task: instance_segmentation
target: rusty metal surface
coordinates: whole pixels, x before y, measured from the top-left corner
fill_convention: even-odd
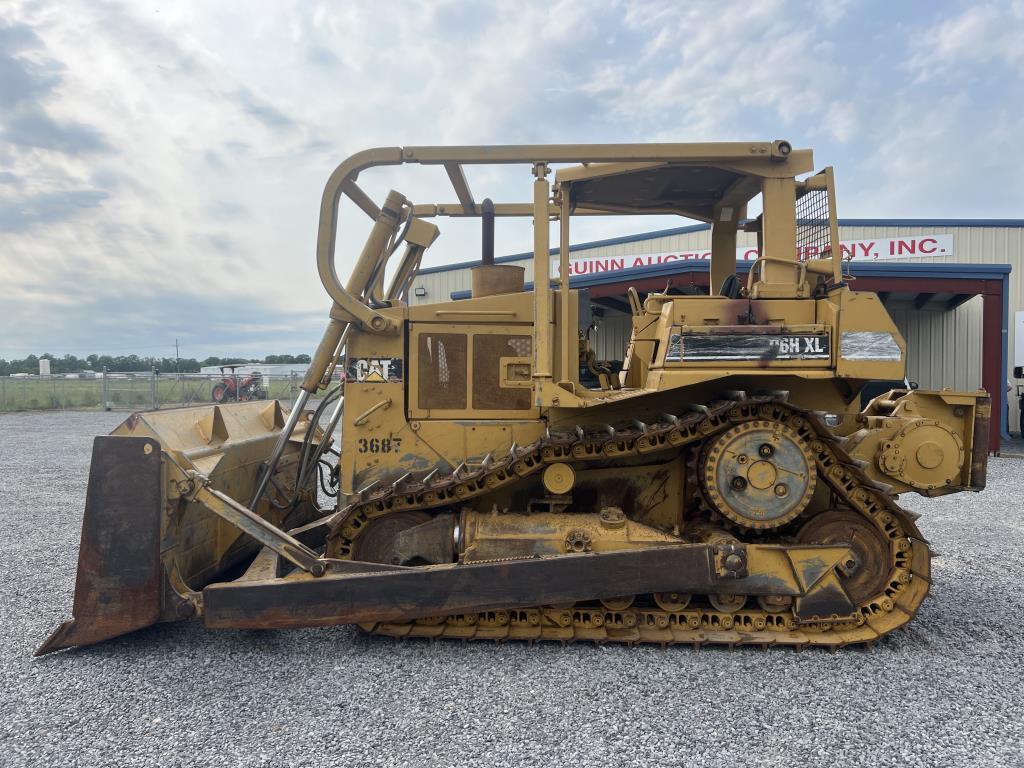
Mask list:
[[[386,148],[359,154],[337,168],[324,191],[317,248],[320,277],[334,301],[328,326],[302,388],[313,393],[344,356],[350,372],[340,466],[328,469],[331,486],[352,503],[332,517],[324,553],[282,532],[320,514],[306,459],[320,411],[306,426],[294,487],[271,482],[253,510],[237,502],[251,497],[267,459],[289,443],[279,405],[264,411],[219,408],[130,418],[121,430],[159,440],[167,475],[144,490],[123,478],[100,498],[156,500],[138,527],[94,513],[83,534],[83,558],[109,551],[99,563],[82,562],[80,613],[93,615],[96,632],[112,621],[131,627],[161,618],[159,598],[106,615],[124,596],[162,594],[172,616],[176,592],[196,612],[204,608],[197,591],[207,587],[211,626],[229,620],[233,608],[248,627],[432,619],[439,615],[579,600],[602,601],[605,609],[622,614],[651,592],[691,593],[719,609],[708,625],[740,610],[749,596],[795,596],[787,619],[817,626],[828,644],[850,629],[874,638],[906,623],[928,591],[928,547],[892,497],[909,487],[935,494],[965,489],[968,481],[958,430],[979,433],[988,423],[929,424],[908,402],[867,424],[857,444],[863,455],[847,452],[818,418],[763,390],[769,380],[794,393],[793,399],[844,419],[855,417],[853,399],[864,380],[902,378],[906,346],[877,296],[849,291],[829,242],[838,236],[831,170],[797,182],[812,166],[811,153],[780,141],[745,144]],[[579,381],[578,334],[587,294],[569,291],[571,214],[684,212],[715,223],[711,253],[713,283],[733,277],[740,211],[759,194],[763,212],[754,222],[760,252],[741,295],[689,297],[656,292],[630,302],[635,321],[619,387],[588,391]],[[848,508],[882,537],[869,558],[885,577],[854,601],[840,576],[855,571],[858,559],[838,541],[830,554],[800,546],[763,557],[749,572],[739,537],[715,546],[711,572],[733,577],[731,584],[707,583],[665,553],[616,551],[513,563],[483,563],[345,576],[330,572],[330,560],[358,558],[360,548],[389,563],[417,565],[469,558],[457,520],[467,521],[467,501],[480,511],[596,515],[592,498],[656,532],[689,542],[695,514],[742,532],[775,528],[774,542],[792,542],[799,517],[836,505]],[[474,273],[474,298],[456,308],[382,300],[388,261],[402,240],[426,249],[438,232],[416,216],[473,215],[485,215],[484,265]],[[533,204],[494,205],[493,213],[533,217],[534,293],[521,294],[521,268],[492,265],[492,206],[475,207],[461,165],[519,163],[533,171]],[[379,209],[355,184],[359,170],[408,163],[443,164],[460,200],[460,210],[415,205],[394,189]],[[344,193],[376,221],[346,286],[340,283],[334,267],[338,198]],[[260,575],[282,573],[281,561],[264,554],[242,583],[207,585],[255,558],[261,543],[307,573],[264,581]],[[549,539],[570,552],[584,552],[601,538],[575,524]],[[560,230],[560,290],[552,292],[549,228],[554,214]],[[846,337],[891,341],[885,352],[843,354]],[[114,567],[121,539],[137,530],[149,545]],[[815,201],[815,236],[800,242],[800,200]],[[948,393],[942,406],[965,412],[975,405],[975,395]],[[89,633],[72,622],[50,640],[54,647]],[[398,271],[406,289],[423,253],[415,249]],[[587,435],[584,428],[621,417],[630,425]],[[705,457],[703,494],[687,473]],[[583,166],[559,169],[552,186],[550,162],[583,161]],[[709,543],[664,547],[656,552],[696,552]],[[766,611],[749,617],[756,631],[769,625]],[[664,412],[686,399],[694,403],[678,416]],[[902,430],[881,446],[881,429]],[[817,244],[813,253],[797,253],[799,242]],[[792,430],[788,442],[771,437],[779,429]],[[660,631],[667,614],[647,616]],[[647,464],[651,458],[667,459],[664,471]],[[751,433],[733,444],[727,430]],[[690,509],[676,509],[678,497],[694,502]],[[552,434],[555,425],[569,426],[569,435]],[[509,556],[505,540],[491,554]],[[104,596],[105,567],[114,577]]]
[[[886,565],[890,558],[890,544],[886,536],[876,527],[856,512],[846,509],[836,509],[820,513],[803,525],[798,535],[799,541],[809,544],[832,544],[843,543],[853,550],[857,568],[842,580],[843,586],[852,600],[859,603],[880,592],[884,587],[888,572]]]
[[[323,566],[316,553],[304,544],[276,527],[259,515],[224,493],[209,487],[209,479],[193,471],[189,476],[194,489],[187,494],[189,498],[202,504],[206,509],[220,517],[265,547],[269,548],[295,565],[306,571],[322,572]]]
[[[210,585],[204,591],[205,621],[212,628],[286,628],[356,623],[402,621],[463,612],[479,612],[598,599],[606,602],[620,595],[699,592],[723,595],[767,595],[796,598],[798,619],[809,621],[828,616],[848,618],[855,608],[834,574],[835,565],[851,556],[844,546],[751,547],[751,557],[757,557],[759,549],[788,559],[792,569],[751,573],[722,569],[718,548],[709,544],[682,544],[673,546],[493,562],[369,571],[373,564],[344,562],[356,572],[313,578],[250,580]],[[747,549],[739,545],[730,551],[745,562]],[[622,605],[628,609],[632,597]]]
[[[203,591],[207,626],[221,628],[295,627],[402,620],[469,611],[481,611],[542,603],[557,603],[595,596],[610,597],[629,591],[671,591],[676,585],[689,583],[708,588],[716,583],[710,548],[703,545],[681,547],[427,568],[365,576],[323,577],[319,579],[212,585]]]
[[[601,552],[680,544],[680,538],[628,518],[620,507],[597,508],[601,510],[598,514],[535,511],[528,515],[511,513],[482,513],[469,509],[463,510],[461,523],[462,561],[468,562],[506,557],[549,556],[574,552]]]
[[[972,440],[971,463],[971,488],[978,491],[982,490],[986,487],[988,454],[990,449],[990,441],[992,402],[991,398],[979,398],[975,411],[975,417]]]
[[[113,436],[100,436],[94,442],[78,564],[72,620],[63,623],[35,652],[40,655],[71,646],[91,644],[151,625],[159,620],[163,568],[160,558],[161,467],[159,442],[149,438]]]
[[[795,519],[810,503],[817,482],[814,459],[805,441],[782,425],[771,421],[753,421],[737,425],[710,442],[703,456],[702,487],[707,498],[717,511],[742,527],[763,530],[780,527]]]
[[[431,517],[425,512],[411,511],[386,517],[369,524],[354,553],[354,560],[359,561],[381,563],[391,563],[394,556],[394,546],[395,538],[403,531],[428,522]]]
[[[1024,693],[1013,671],[1020,669],[1020,622],[1007,597],[1017,594],[1017,568],[1024,563],[1024,537],[1019,536],[1022,461],[994,457],[985,493],[935,499],[906,497],[943,557],[933,593],[916,620],[867,651],[842,652],[707,648],[633,649],[618,646],[559,648],[557,639],[528,648],[523,641],[476,644],[366,637],[353,627],[263,632],[208,630],[201,622],[146,629],[87,649],[30,659],[31,652],[70,610],[93,436],[108,430],[124,416],[103,412],[50,411],[0,416],[0,457],[5,483],[0,505],[8,536],[5,565],[11,569],[0,588],[7,611],[4,629],[5,766],[28,768],[46,763],[168,766],[181,754],[195,765],[223,765],[259,751],[265,762],[282,766],[309,763],[311,745],[328,744],[354,765],[505,765],[516,764],[629,765],[638,753],[668,766],[705,753],[708,765],[733,766],[744,757],[715,751],[724,731],[739,749],[754,743],[761,765],[813,766],[821,762],[820,752],[884,764],[888,755],[899,754],[909,764],[1014,765],[1024,736]],[[927,703],[892,721],[891,699]],[[343,694],[313,706],[306,692],[326,689]],[[358,717],[370,701],[382,717]],[[245,697],[245,715],[225,701]],[[693,723],[715,722],[714,737]],[[813,710],[816,726],[809,739],[806,719]],[[451,635],[458,626],[447,622],[436,628]],[[993,552],[1011,567],[993,567]],[[748,704],[738,704],[738,692],[749,692]],[[436,707],[438,693],[451,693]]]
[[[774,633],[821,621],[825,643],[870,640],[906,622],[928,590],[926,545],[903,538],[917,533],[911,521],[897,517],[900,509],[866,478],[812,414],[765,397],[719,402],[688,416],[599,437],[588,435],[543,440],[481,470],[411,487],[407,482],[400,489],[404,501],[421,507],[398,514],[423,515],[423,507],[444,505],[447,498],[464,500],[487,491],[491,475],[514,482],[559,460],[577,462],[677,450],[689,443],[705,441],[737,424],[756,419],[778,419],[810,440],[818,468],[835,491],[843,494],[874,524],[884,525],[896,548],[892,597],[870,597],[857,612],[834,569],[848,557],[845,549],[792,548],[752,546],[748,548],[758,567],[728,565],[727,556],[710,543],[572,556],[402,570],[380,569],[369,575],[362,563],[351,563],[357,574],[331,572],[319,579],[298,575],[266,581],[259,576],[279,572],[261,567],[238,582],[211,585],[203,592],[207,623],[212,627],[278,627],[357,623],[418,622],[438,616],[485,613],[531,606],[666,592],[737,596],[736,609],[751,595],[796,596],[791,617],[741,611],[735,615],[761,632],[773,621]],[[127,526],[144,531],[160,519],[159,444],[142,438],[106,438],[134,441],[157,469],[138,473],[130,456],[96,456],[89,510],[115,510],[149,494],[151,505],[142,524],[129,518]],[[159,619],[159,601],[137,601],[111,626],[100,605],[112,604],[88,582],[95,569],[84,563],[76,615],[92,633],[64,627],[42,651],[91,642],[152,623]],[[150,567],[141,587],[156,595],[161,583],[156,546],[160,532],[154,529],[152,548],[124,561]],[[396,488],[369,495],[348,513],[371,509],[399,513],[381,502],[394,498]],[[109,519],[92,515],[82,538],[86,560],[95,547],[87,532],[91,518],[105,531],[117,528]],[[704,612],[713,623],[734,620],[729,614]],[[645,614],[654,623],[670,621],[665,611]],[[113,581],[114,601],[132,593]],[[595,614],[587,613],[587,632],[596,631]],[[611,613],[636,618],[631,607]],[[673,616],[692,623],[692,610]],[[344,517],[333,530],[344,539]]]
[[[88,645],[162,621],[191,618],[201,610],[196,590],[245,567],[260,550],[258,536],[263,532],[309,566],[321,568],[317,555],[279,531],[309,522],[321,514],[313,503],[312,485],[296,490],[298,443],[290,442],[257,512],[242,507],[236,499],[251,497],[261,463],[271,450],[282,421],[281,405],[276,401],[200,406],[132,414],[109,435],[95,439],[82,531],[72,619],[60,626],[38,650],[39,654],[73,646]],[[304,433],[309,429],[307,413],[300,418]]]
[[[889,544],[880,592],[854,601],[843,585],[844,572],[856,573],[858,555],[838,558],[825,570],[816,554],[788,548],[784,562],[766,560],[768,548],[747,547],[752,559],[750,571],[757,574],[796,573],[817,581],[813,596],[793,601],[792,609],[780,613],[775,606],[737,610],[742,601],[730,601],[729,612],[692,604],[674,611],[645,603],[646,597],[624,611],[612,611],[593,601],[562,608],[552,620],[548,608],[536,601],[531,608],[372,623],[368,626],[376,633],[402,637],[456,637],[462,639],[508,639],[638,643],[739,644],[834,647],[872,642],[902,626],[914,616],[930,588],[929,551],[912,518],[896,504],[888,488],[870,478],[863,463],[844,451],[843,440],[830,432],[815,413],[769,396],[743,397],[737,400],[720,400],[682,415],[599,434],[551,435],[481,468],[422,481],[408,478],[364,494],[335,519],[328,550],[341,557],[348,557],[368,519],[386,520],[390,515],[467,503],[508,484],[516,484],[556,462],[570,462],[577,467],[586,462],[628,461],[631,457],[661,454],[703,444],[736,424],[756,420],[774,420],[794,431],[809,444],[819,479]],[[719,596],[733,592],[719,583],[713,593]],[[612,597],[625,594],[621,586]]]
[[[403,620],[470,611],[483,611],[652,592],[705,592],[800,595],[795,579],[786,580],[767,573],[735,579],[716,571],[713,546],[696,544],[657,548],[421,568],[363,574],[210,585],[204,590],[205,620],[209,627],[276,628]]]

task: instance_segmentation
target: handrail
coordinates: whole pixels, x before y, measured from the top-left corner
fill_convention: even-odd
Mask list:
[[[402,149],[398,147],[372,149],[357,153],[339,164],[327,181],[322,197],[317,242],[317,266],[321,281],[332,300],[349,315],[354,322],[369,330],[385,333],[397,331],[397,323],[373,309],[349,292],[338,277],[334,260],[337,230],[339,201],[345,186],[354,183],[361,171],[371,167],[402,164]]]

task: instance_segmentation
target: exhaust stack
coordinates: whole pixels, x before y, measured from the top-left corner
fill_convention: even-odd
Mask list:
[[[494,205],[492,199],[488,198],[481,202],[482,237],[481,256],[481,265],[471,270],[472,288],[472,298],[519,292],[523,291],[525,268],[513,265],[495,265],[494,260]]]

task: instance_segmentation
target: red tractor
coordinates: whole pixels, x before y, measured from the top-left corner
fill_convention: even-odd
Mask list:
[[[263,375],[257,371],[245,374],[238,374],[239,365],[226,365],[220,367],[222,379],[213,386],[212,393],[213,402],[220,403],[238,401],[262,400],[267,398],[268,394],[263,382]]]

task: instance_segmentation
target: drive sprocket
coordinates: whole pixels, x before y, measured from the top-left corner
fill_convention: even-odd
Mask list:
[[[391,563],[395,557],[394,548],[395,538],[400,532],[429,521],[432,517],[426,512],[409,510],[369,520],[361,534],[353,545],[353,558],[366,562],[383,563]]]
[[[779,421],[758,419],[736,425],[711,440],[702,456],[701,484],[707,500],[714,509],[733,522],[747,529],[764,530],[782,527],[796,518],[809,504],[816,486],[815,462],[808,440],[794,429]]]

